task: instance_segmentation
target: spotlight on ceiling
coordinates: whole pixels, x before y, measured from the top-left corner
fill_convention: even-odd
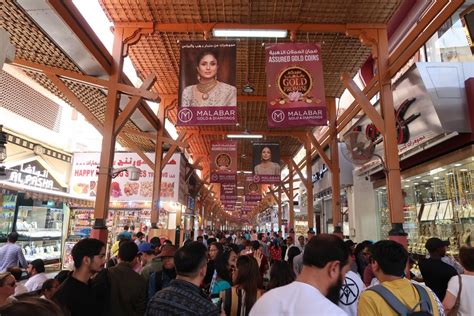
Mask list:
[[[250,94],[254,92],[255,91],[253,87],[249,84],[251,83],[247,83],[247,84],[243,86],[242,91],[245,93]]]

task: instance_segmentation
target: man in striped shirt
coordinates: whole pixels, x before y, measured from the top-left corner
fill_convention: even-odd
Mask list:
[[[0,248],[0,273],[6,272],[9,267],[15,267],[19,266],[25,268],[28,266],[27,262],[23,254],[20,246],[16,245],[16,241],[18,240],[18,232],[11,232],[7,237],[7,242],[4,246]]]

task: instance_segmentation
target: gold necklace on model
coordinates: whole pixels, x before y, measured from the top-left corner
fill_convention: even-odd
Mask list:
[[[196,85],[197,90],[202,93],[202,98],[203,100],[207,100],[209,97],[209,92],[217,85],[218,81],[214,79],[214,80],[211,81],[207,83],[201,83],[201,82]]]

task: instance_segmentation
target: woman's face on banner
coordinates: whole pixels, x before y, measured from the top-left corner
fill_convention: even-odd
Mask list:
[[[217,59],[211,54],[205,54],[201,59],[197,68],[197,71],[200,77],[205,79],[209,79],[213,78],[217,75],[218,65]]]
[[[262,161],[270,161],[271,159],[271,151],[269,147],[264,147],[262,150],[261,157]]]

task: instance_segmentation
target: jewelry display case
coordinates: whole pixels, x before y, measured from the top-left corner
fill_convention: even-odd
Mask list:
[[[0,194],[0,201],[2,202],[0,210],[0,242],[6,242],[7,235],[11,232],[13,227],[16,204],[17,198],[16,194]]]
[[[19,206],[18,211],[15,229],[19,235],[18,244],[21,247],[27,261],[32,261],[36,259],[43,259],[46,264],[59,263],[61,256],[62,232],[64,212],[62,202],[57,203],[52,201],[34,201],[32,205],[25,205]]]
[[[459,247],[463,245],[474,246],[474,188],[473,184],[474,170],[474,157],[469,158],[432,169],[414,176],[407,177],[402,180],[402,187],[405,199],[404,214],[405,218],[404,229],[408,234],[408,249],[411,253],[423,256],[427,254],[425,243],[431,236],[451,241],[448,250],[449,255],[457,256]],[[387,238],[391,226],[386,203],[387,199],[385,187],[383,187],[376,190],[379,212],[379,223],[381,238]]]

